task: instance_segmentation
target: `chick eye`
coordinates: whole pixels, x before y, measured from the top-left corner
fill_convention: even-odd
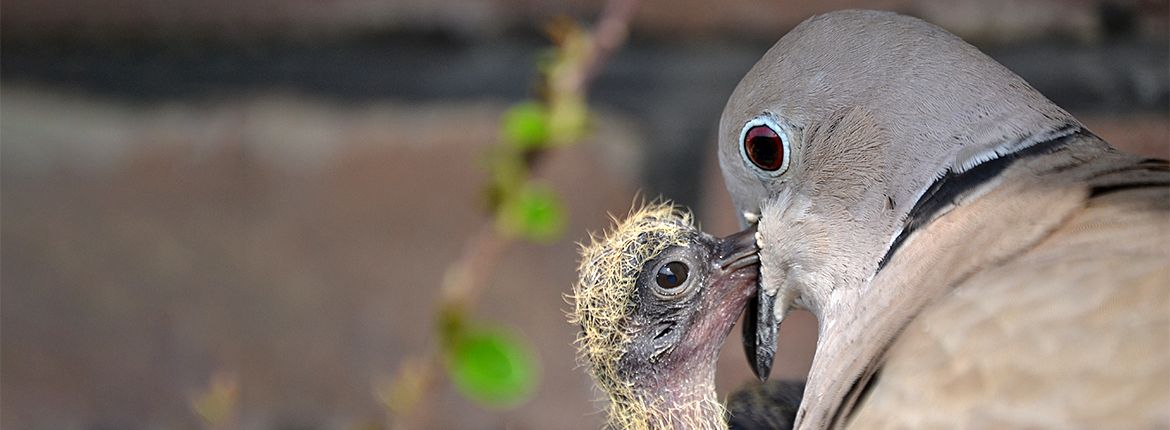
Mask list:
[[[672,290],[677,288],[684,284],[688,277],[689,269],[687,265],[681,262],[675,261],[662,266],[658,271],[656,277],[656,281],[657,285],[665,290]]]
[[[749,161],[761,170],[774,172],[784,167],[786,154],[784,142],[777,132],[766,125],[757,125],[748,129],[743,138],[744,151]]]

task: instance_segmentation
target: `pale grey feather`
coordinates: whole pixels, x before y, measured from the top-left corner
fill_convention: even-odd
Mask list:
[[[821,324],[817,349],[796,426],[803,429],[842,427],[935,427],[1164,428],[1170,426],[1170,299],[1170,177],[1165,162],[1118,153],[1010,71],[948,32],[914,18],[879,12],[845,11],[815,17],[798,26],[773,47],[736,88],[720,120],[720,164],[737,209],[748,219],[759,219],[762,289],[776,295],[777,320],[793,307],[810,308]],[[754,169],[740,148],[744,124],[763,115],[781,127],[791,146],[789,169],[779,176]]]

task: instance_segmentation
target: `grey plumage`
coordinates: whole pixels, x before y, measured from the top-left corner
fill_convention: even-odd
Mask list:
[[[745,222],[759,221],[762,311],[779,323],[791,308],[805,307],[816,315],[822,328],[796,426],[800,429],[938,427],[1164,428],[1170,425],[1170,172],[1164,160],[1145,159],[1116,151],[1010,71],[948,32],[914,18],[879,12],[847,11],[813,17],[782,38],[746,76],[729,100],[721,120],[719,156],[726,184]],[[766,358],[771,344],[752,345]],[[761,323],[760,333],[775,328]]]

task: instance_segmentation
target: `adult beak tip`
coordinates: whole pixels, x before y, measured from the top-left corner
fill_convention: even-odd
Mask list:
[[[743,345],[749,364],[757,378],[765,382],[770,375],[776,350],[776,339],[778,328],[773,308],[776,300],[775,296],[760,289],[750,302],[745,317],[745,322],[743,328]]]

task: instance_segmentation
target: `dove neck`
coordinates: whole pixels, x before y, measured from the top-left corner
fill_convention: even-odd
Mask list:
[[[801,290],[801,300],[818,319],[820,334],[797,424],[800,429],[835,428],[844,425],[898,337],[927,306],[969,281],[979,272],[1034,246],[1083,206],[1087,189],[1075,187],[1053,187],[1052,183],[1067,183],[1083,174],[1049,157],[1037,156],[1050,153],[1055,148],[1046,143],[1017,158],[996,175],[996,180],[961,195],[974,195],[978,198],[961,198],[948,210],[938,213],[911,234],[884,267],[868,281],[856,287]],[[1063,159],[1089,159],[1102,153],[1107,146],[1096,137],[1078,131],[1053,141],[1066,155]]]

